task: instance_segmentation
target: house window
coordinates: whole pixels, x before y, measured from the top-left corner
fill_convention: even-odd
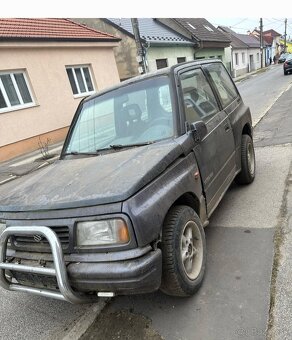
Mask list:
[[[168,66],[167,59],[156,59],[156,63],[157,69],[161,69],[166,67]]]
[[[35,105],[34,101],[33,101],[31,92],[29,88],[25,73],[22,71],[14,71],[9,73],[0,72],[0,112],[10,111]]]
[[[242,53],[242,63],[245,64],[245,53]]]
[[[257,63],[259,60],[259,53],[257,53]]]
[[[186,62],[186,57],[178,57],[177,59],[177,63],[181,63]]]
[[[93,93],[95,91],[94,88],[90,71],[88,66],[75,66],[73,67],[66,67],[67,74],[69,79],[73,94],[78,96],[79,95],[85,95]]]
[[[238,53],[235,53],[235,64],[238,65]]]

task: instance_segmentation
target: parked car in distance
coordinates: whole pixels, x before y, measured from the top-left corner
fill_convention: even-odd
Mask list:
[[[286,75],[290,72],[292,71],[292,54],[290,54],[286,59],[283,65],[284,76],[285,75]]]
[[[279,58],[278,63],[284,63],[287,57],[291,55],[290,53],[282,53],[280,57]]]
[[[244,103],[233,81],[221,61],[212,59],[178,64],[152,73],[127,80],[116,86],[84,99],[80,104],[73,119],[59,160],[47,167],[0,186],[0,285],[7,290],[26,292],[77,303],[87,302],[103,296],[152,292],[160,288],[165,293],[176,296],[190,296],[198,290],[203,280],[206,263],[206,243],[204,229],[208,224],[209,219],[232,182],[247,184],[252,183],[255,177],[255,161],[251,112]]]

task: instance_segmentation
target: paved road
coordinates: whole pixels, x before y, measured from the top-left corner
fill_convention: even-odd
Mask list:
[[[282,64],[271,65],[265,72],[257,73],[242,81],[237,84],[239,90],[245,102],[250,108],[252,113],[253,119],[255,125],[263,116],[267,111],[274,103],[277,98],[287,89],[288,85],[292,83],[292,80],[290,76],[283,76],[283,68]]]
[[[116,297],[103,312],[101,316],[82,339],[87,340],[96,338],[113,339],[123,338],[128,339],[162,339],[203,340],[265,339],[269,323],[269,335],[271,339],[291,339],[292,322],[291,318],[292,306],[292,298],[286,298],[292,287],[286,285],[292,276],[292,252],[291,245],[292,237],[289,232],[286,242],[281,241],[282,253],[284,259],[278,269],[278,284],[273,283],[273,298],[276,302],[269,316],[271,282],[274,250],[273,234],[285,226],[284,222],[289,220],[291,229],[292,217],[284,216],[287,211],[287,192],[292,191],[292,140],[291,107],[292,88],[290,87],[255,128],[255,137],[257,168],[257,177],[252,185],[244,187],[232,186],[212,217],[206,233],[208,251],[206,276],[203,285],[197,295],[188,299],[179,299],[166,296],[159,292],[153,294],[129,297]],[[258,85],[260,79],[254,78],[241,83],[241,91],[253,93],[254,86]],[[269,73],[259,75],[263,81],[271,80],[267,75],[274,76],[277,82],[284,78],[276,67]],[[292,80],[291,76],[279,90],[283,92]],[[264,106],[255,111],[255,115],[259,118]],[[283,315],[285,319],[285,328],[281,327]],[[270,101],[266,101],[264,105],[271,105]],[[285,227],[290,231],[287,222]],[[260,101],[262,96],[257,96]]]

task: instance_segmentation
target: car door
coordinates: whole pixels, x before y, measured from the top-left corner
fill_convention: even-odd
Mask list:
[[[215,208],[232,181],[235,174],[235,147],[232,129],[228,117],[218,102],[217,98],[201,67],[195,67],[182,70],[179,74],[179,80],[181,88],[185,114],[184,119],[187,125],[198,121],[202,121],[206,124],[207,130],[207,135],[199,142],[195,144],[194,151],[200,172],[206,199],[208,215],[209,216]]]
[[[239,93],[237,88],[229,74],[223,64],[219,62],[214,62],[202,66],[207,77],[210,81],[213,86],[219,100],[222,108],[225,112],[228,117],[232,127],[235,142],[237,170],[241,168],[241,144],[242,126],[243,128],[242,119],[248,116],[245,114],[249,111],[247,107],[243,105],[242,100]],[[251,120],[250,125],[251,127]]]

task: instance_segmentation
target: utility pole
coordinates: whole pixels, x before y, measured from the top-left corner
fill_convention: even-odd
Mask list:
[[[284,53],[286,53],[286,49],[287,35],[287,17],[285,20],[285,27],[284,42]]]
[[[139,72],[140,74],[144,74],[146,73],[145,56],[145,50],[143,45],[141,41],[139,29],[138,19],[136,18],[131,18],[131,20],[134,36],[136,44],[137,52],[137,60],[139,64]]]
[[[261,17],[260,20],[260,45],[261,61],[261,68],[263,68],[263,21]]]

